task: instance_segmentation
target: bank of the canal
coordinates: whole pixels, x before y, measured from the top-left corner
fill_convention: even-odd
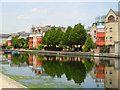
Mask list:
[[[27,87],[22,85],[18,82],[17,82],[14,80],[10,78],[5,75],[4,76],[1,72],[0,75],[0,89],[5,88],[27,88]]]
[[[42,51],[38,50],[31,50],[17,49],[12,49],[8,51],[18,51],[21,52],[34,53],[46,54],[55,55],[63,55],[76,56],[84,56],[97,57],[101,57],[114,58],[120,58],[120,54],[112,53],[100,53],[98,54],[86,52],[71,52],[57,51],[44,51],[40,50]],[[7,49],[2,49],[3,51],[7,51],[9,50]]]

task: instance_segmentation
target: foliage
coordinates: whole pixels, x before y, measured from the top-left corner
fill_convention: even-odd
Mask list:
[[[62,44],[66,45],[70,45],[70,32],[72,31],[72,27],[68,26],[66,31],[63,35],[62,40]]]
[[[85,43],[85,48],[83,49],[87,52],[89,52],[91,48],[93,49],[95,44],[94,44],[93,40],[89,37],[88,37]]]
[[[89,60],[91,59],[85,59],[85,63],[84,64],[87,71],[88,72],[89,72],[93,69],[94,65],[94,62],[92,61]]]
[[[44,45],[43,44],[39,44],[38,46],[38,50],[40,50],[44,48]]]
[[[18,55],[12,55],[12,63],[18,65],[19,65],[25,62],[29,65],[29,56],[26,52],[26,54]]]
[[[30,50],[39,50],[35,47],[31,47],[31,48],[28,49]]]
[[[100,49],[100,53],[109,53],[109,47],[105,46],[101,48]]]
[[[8,41],[6,41],[5,45],[7,48],[8,44]]]
[[[54,41],[54,45],[58,45],[61,44],[63,34],[64,34],[62,30],[60,29],[62,28],[58,28],[55,32]]]
[[[12,44],[14,47],[15,48],[22,48],[24,46],[25,40],[24,38],[17,39],[20,37],[18,36],[14,36],[16,37],[12,37]]]
[[[30,45],[26,44],[22,47],[27,50],[29,47],[29,46]]]
[[[25,40],[25,44],[29,44],[29,38],[28,36]]]
[[[58,47],[53,46],[49,47],[45,47],[45,50],[52,51],[62,51],[64,49],[62,47]]]
[[[44,56],[40,54],[39,53],[38,58],[39,60],[43,60],[44,58]]]
[[[15,47],[12,46],[7,46],[7,49],[11,49]]]
[[[84,79],[86,78],[86,72],[90,72],[93,68],[94,66],[94,62],[89,61],[91,60],[86,59],[84,65],[82,62],[74,61],[73,62],[69,60],[70,61],[64,62],[59,62],[61,61],[57,59],[57,61],[55,56],[55,59],[51,61],[48,59],[47,61],[43,61],[42,63],[42,67],[45,69],[45,73],[46,73],[51,76],[53,77],[58,76],[56,77],[61,77],[65,72],[65,74],[67,78],[67,80],[69,80],[73,79],[75,83],[78,83],[80,85],[83,81],[84,83]],[[49,56],[48,58],[50,58]]]
[[[85,28],[84,30],[84,26],[80,23],[78,24],[76,24],[73,29],[70,33],[69,40],[70,38],[70,45],[78,45],[76,46],[80,45],[84,45],[84,42],[85,44],[87,34]]]
[[[54,45],[55,35],[56,32],[55,27],[52,27],[50,30],[46,31],[45,35],[42,39],[43,44],[50,45]]]

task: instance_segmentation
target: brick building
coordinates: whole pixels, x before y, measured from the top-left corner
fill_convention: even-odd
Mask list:
[[[41,44],[42,44],[42,36],[44,35],[40,34],[30,34],[29,37],[29,48],[34,47],[38,48],[38,45]]]

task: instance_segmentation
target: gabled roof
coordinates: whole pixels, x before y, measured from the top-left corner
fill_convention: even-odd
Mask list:
[[[107,15],[106,14],[106,18],[107,16],[108,15],[111,10],[115,15],[120,17],[120,12],[116,11],[114,11],[111,9],[110,9]]]

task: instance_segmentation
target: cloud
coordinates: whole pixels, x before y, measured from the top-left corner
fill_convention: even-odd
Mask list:
[[[27,20],[31,18],[29,16],[25,16],[21,15],[16,17],[18,19]]]
[[[32,8],[31,10],[32,12],[41,13],[47,13],[49,11],[45,9]]]

